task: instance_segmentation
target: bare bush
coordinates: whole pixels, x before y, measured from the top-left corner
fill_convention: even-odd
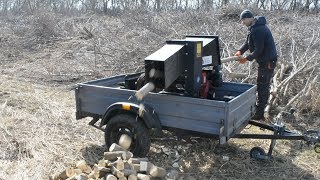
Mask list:
[[[58,16],[56,15],[51,13],[40,11],[34,14],[32,26],[33,28],[33,33],[32,35],[42,38],[46,39],[57,36],[58,35],[56,31],[55,30],[55,25],[57,24],[57,20],[55,18]]]

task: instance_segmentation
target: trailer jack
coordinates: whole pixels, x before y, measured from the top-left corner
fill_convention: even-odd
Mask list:
[[[274,134],[237,134],[233,137],[235,138],[239,138],[260,139],[271,139],[271,141],[268,152],[267,154],[261,147],[255,147],[251,149],[250,153],[250,157],[259,160],[268,160],[272,158],[272,153],[274,148],[276,144],[276,140],[280,139],[285,140],[302,140],[306,142],[306,144],[310,146],[310,145],[314,146],[314,149],[316,153],[320,153],[320,131],[314,130],[308,130],[304,133],[303,134],[296,132],[291,131],[287,129],[286,128],[283,124],[284,123],[265,124],[267,123],[251,120],[250,119],[249,124],[252,125],[259,127],[262,129],[266,129],[274,132],[272,133]]]

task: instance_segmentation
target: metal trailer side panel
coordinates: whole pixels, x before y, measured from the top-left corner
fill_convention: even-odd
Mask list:
[[[124,81],[126,76],[130,76],[134,74],[129,74],[127,75],[120,75],[104,78],[90,81],[83,83],[78,84],[81,85],[87,85],[85,84],[92,85],[102,87],[112,87],[116,85],[117,83],[122,82]],[[142,73],[138,73],[136,74],[140,74]]]
[[[114,103],[122,101],[127,101],[129,97],[133,94],[133,90],[125,90],[114,88],[98,86],[91,85],[85,84],[83,84],[78,87],[78,99],[80,102],[80,111],[83,112],[97,115],[101,117],[106,111],[109,106]]]
[[[232,100],[228,102],[228,109],[227,120],[225,123],[225,136],[229,138],[240,131],[242,127],[248,124],[248,122],[255,111],[256,93],[256,86],[253,86],[253,87],[244,92],[243,93]]]
[[[225,102],[221,101],[212,101],[204,99],[191,98],[175,96],[170,95],[161,97],[161,98],[155,95],[151,95],[146,97],[146,103],[153,107],[159,116],[160,121],[163,126],[176,128],[188,130],[216,135],[220,134],[221,119],[225,119]]]

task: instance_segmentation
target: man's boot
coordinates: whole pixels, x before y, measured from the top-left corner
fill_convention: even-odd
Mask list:
[[[266,107],[260,104],[259,104],[257,105],[256,106],[256,110],[255,114],[250,118],[254,120],[259,120],[263,121],[265,120],[264,113],[264,108]]]
[[[262,112],[258,112],[258,111],[254,114],[255,115],[250,118],[254,120],[264,121],[265,120],[264,113]]]

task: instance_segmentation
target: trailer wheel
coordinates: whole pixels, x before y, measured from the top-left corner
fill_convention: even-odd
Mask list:
[[[265,151],[260,147],[255,147],[251,149],[250,153],[250,157],[255,159],[258,160],[265,160],[267,157]]]
[[[132,152],[135,156],[141,157],[145,157],[148,152],[149,152],[150,146],[150,139],[149,135],[148,130],[144,124],[141,119],[133,115],[127,114],[119,114],[112,117],[107,124],[105,130],[105,140],[107,147],[110,147],[113,143],[117,143],[117,145],[122,134],[126,134],[130,136],[132,138],[132,142],[128,150]]]
[[[314,147],[314,149],[316,153],[320,153],[320,143],[316,143]]]

